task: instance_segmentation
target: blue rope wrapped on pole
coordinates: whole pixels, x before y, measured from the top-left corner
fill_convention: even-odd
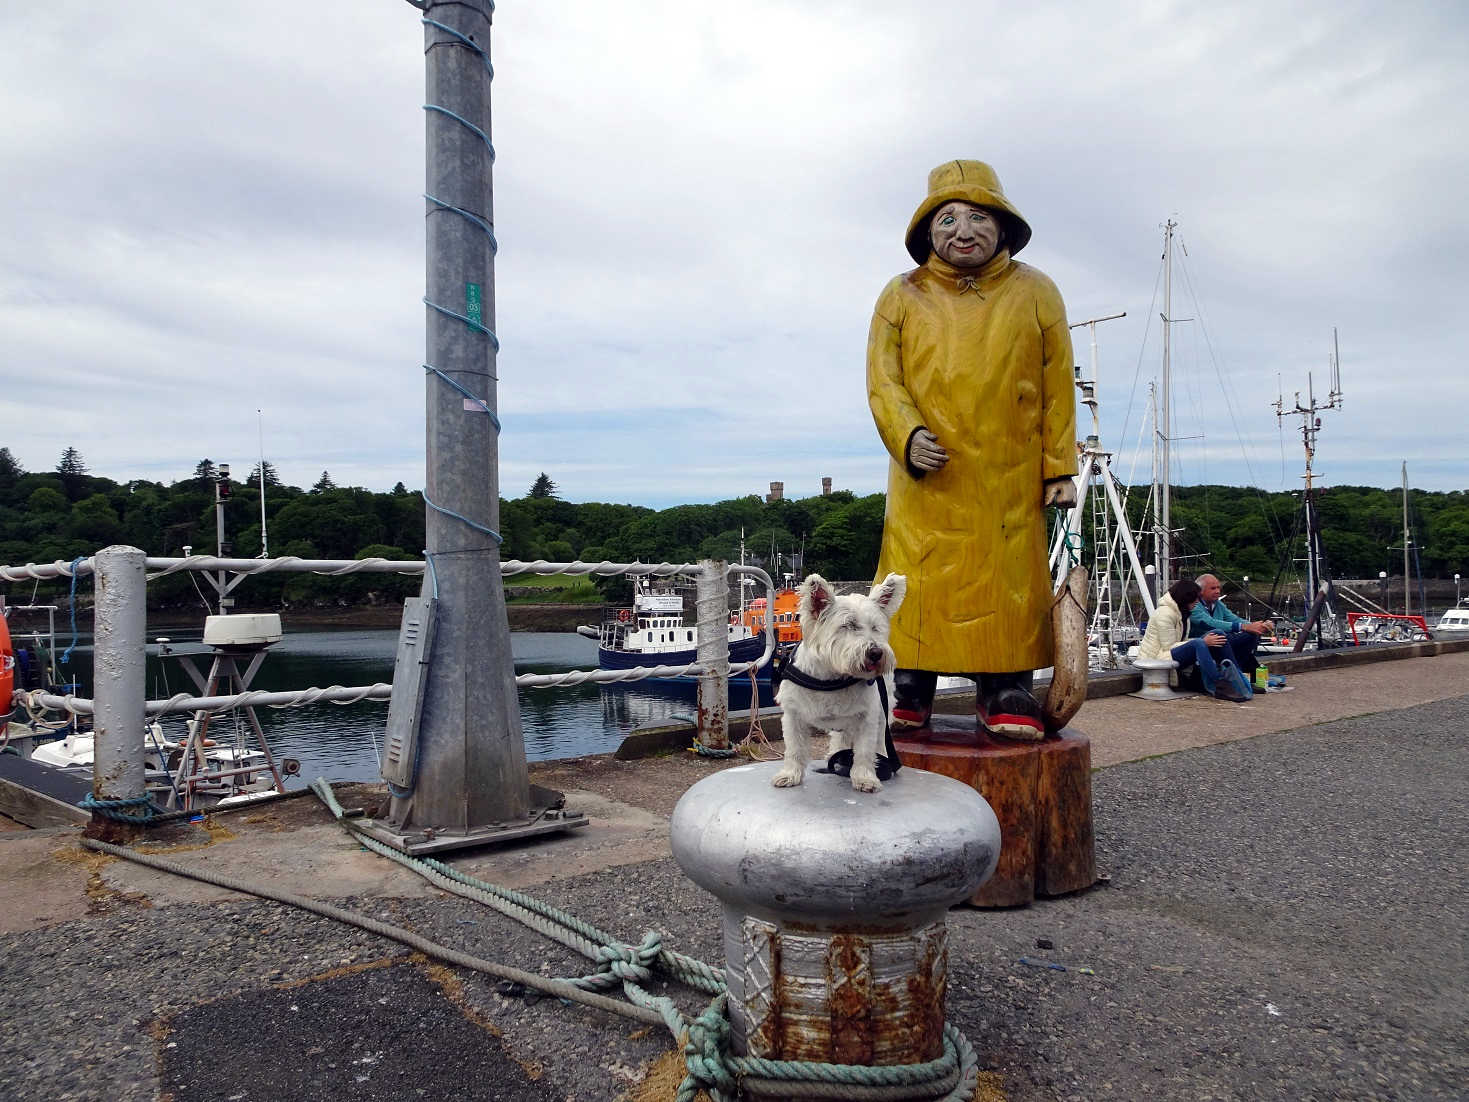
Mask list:
[[[87,793],[77,805],[83,809],[105,818],[119,822],[134,824],[147,824],[156,820],[164,811],[153,803],[151,796],[145,795],[133,798],[104,800],[96,798],[92,793]],[[143,808],[142,812],[131,812],[128,808]]]

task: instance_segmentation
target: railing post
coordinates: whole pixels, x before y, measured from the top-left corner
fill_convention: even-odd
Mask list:
[[[93,797],[100,801],[135,800],[146,795],[144,766],[146,689],[145,682],[146,598],[145,552],[132,546],[114,545],[95,555],[94,668],[94,760]],[[113,839],[134,837],[140,828],[101,816],[95,810],[88,835]],[[124,809],[136,814],[140,808]]]
[[[729,611],[725,563],[719,560],[702,560],[696,584],[697,642],[697,661],[709,671],[699,676],[698,685],[698,737],[704,748],[720,750],[728,749]]]

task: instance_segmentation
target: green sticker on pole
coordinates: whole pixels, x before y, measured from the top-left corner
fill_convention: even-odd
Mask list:
[[[472,325],[483,330],[483,312],[481,286],[476,283],[466,283],[466,316]]]

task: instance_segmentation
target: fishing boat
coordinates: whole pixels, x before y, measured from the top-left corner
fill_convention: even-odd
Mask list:
[[[684,614],[684,593],[687,587],[680,588],[669,582],[637,578],[635,582],[632,606],[612,609],[599,627],[578,626],[578,634],[598,640],[598,666],[605,670],[619,670],[645,666],[678,666],[697,661],[697,627],[686,622]],[[726,627],[730,663],[734,665],[756,661],[763,654],[765,643],[763,628],[758,634],[737,612],[729,617]],[[768,664],[757,671],[757,677],[768,680],[770,673]]]
[[[1347,619],[1353,645],[1389,642],[1422,642],[1433,638],[1423,616],[1411,614],[1400,615],[1369,612],[1347,612]]]

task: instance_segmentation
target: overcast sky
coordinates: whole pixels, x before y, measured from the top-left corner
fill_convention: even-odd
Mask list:
[[[791,497],[818,493],[822,475],[860,494],[883,489],[887,463],[866,407],[863,358],[872,305],[887,279],[911,266],[902,237],[934,164],[957,157],[989,160],[1035,233],[1022,257],[1057,281],[1073,322],[1126,310],[1127,318],[1098,326],[1103,434],[1124,477],[1148,478],[1147,385],[1160,375],[1163,222],[1179,222],[1174,344],[1176,482],[1299,486],[1299,419],[1276,420],[1277,390],[1325,393],[1333,327],[1339,328],[1344,408],[1324,415],[1316,467],[1325,484],[1397,485],[1403,460],[1415,487],[1466,489],[1467,342],[1452,326],[1469,292],[1467,5],[1444,3],[899,3],[502,0],[492,36],[502,496],[521,496],[544,469],[567,499],[663,505],[762,493],[778,479]],[[206,456],[245,474],[263,449],[288,484],[424,485],[424,60],[420,13],[403,0],[177,4],[7,0],[0,9],[0,439],[29,470],[49,470],[72,444],[97,475],[175,481]],[[1077,329],[1077,362],[1090,365],[1088,331]]]

